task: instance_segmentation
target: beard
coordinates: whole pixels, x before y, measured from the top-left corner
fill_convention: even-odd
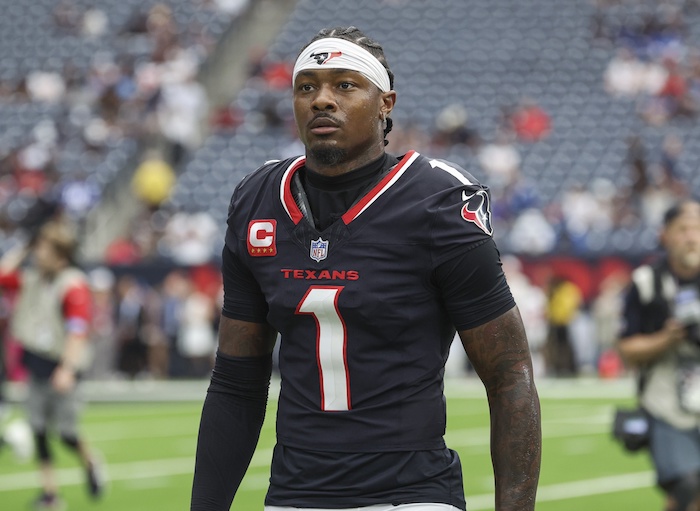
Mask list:
[[[700,270],[700,251],[689,251],[682,254],[681,257],[682,260],[687,269],[696,271]]]
[[[325,146],[327,147],[318,147],[310,148],[309,152],[312,157],[321,164],[327,166],[334,166],[344,162],[347,158],[347,150],[338,148]]]

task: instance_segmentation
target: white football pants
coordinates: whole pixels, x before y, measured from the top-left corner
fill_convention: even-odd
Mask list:
[[[460,511],[459,509],[451,505],[435,503],[414,503],[410,504],[403,504],[396,506],[390,504],[342,509],[337,509],[301,508],[287,507],[265,506],[264,511]]]

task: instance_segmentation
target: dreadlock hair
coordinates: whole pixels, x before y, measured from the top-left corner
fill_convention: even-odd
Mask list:
[[[390,68],[381,45],[377,42],[366,35],[354,25],[347,27],[342,27],[326,28],[319,31],[307,44],[300,52],[301,53],[310,44],[320,39],[327,38],[337,38],[346,40],[358,45],[368,51],[377,58],[387,71],[390,83],[390,88],[394,89],[394,75]],[[384,137],[392,130],[393,124],[393,120],[387,116],[384,131]],[[385,137],[384,144],[387,146],[388,142]]]

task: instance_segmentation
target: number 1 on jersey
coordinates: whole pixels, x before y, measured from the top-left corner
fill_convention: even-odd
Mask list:
[[[321,399],[321,409],[325,411],[348,411],[351,407],[349,379],[347,364],[347,333],[345,324],[339,312],[337,305],[338,297],[343,288],[342,286],[311,286],[302,299],[297,307],[296,313],[312,315],[316,323],[316,353],[319,372]]]

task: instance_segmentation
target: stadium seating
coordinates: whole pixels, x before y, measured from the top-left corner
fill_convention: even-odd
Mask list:
[[[636,101],[611,97],[603,88],[603,73],[615,50],[614,44],[593,41],[591,25],[594,13],[593,2],[564,2],[557,0],[439,0],[431,3],[418,0],[364,0],[352,2],[301,0],[285,27],[269,50],[268,59],[293,62],[297,52],[322,26],[355,25],[382,42],[395,77],[398,102],[393,116],[398,125],[413,122],[430,132],[439,110],[457,101],[465,106],[475,127],[488,139],[497,127],[501,106],[515,104],[523,97],[531,97],[552,117],[552,134],[541,143],[519,144],[524,177],[537,185],[542,206],[557,202],[569,185],[602,176],[620,188],[629,183],[625,139],[632,134],[639,134],[653,154],[670,128],[649,126],[636,114]],[[231,190],[238,180],[266,160],[287,156],[294,139],[285,129],[261,127],[258,113],[262,105],[276,104],[288,122],[291,118],[289,90],[268,90],[253,79],[231,103],[242,112],[244,121],[234,134],[213,134],[185,166],[172,203],[176,205],[191,203],[207,208],[222,226]],[[616,253],[635,254],[655,248],[656,239],[647,225],[589,236],[587,250],[592,254]],[[686,145],[678,165],[696,191],[700,190],[700,173],[696,172],[700,154],[700,127],[689,121],[671,126],[683,136]],[[605,11],[607,25],[615,27],[653,11],[651,2],[623,2]],[[483,180],[484,176],[471,152],[457,146],[442,156],[455,160]],[[690,45],[700,39],[700,12],[685,13]],[[500,233],[504,247],[508,247],[507,232]]]
[[[466,107],[471,124],[486,140],[494,136],[504,106],[512,106],[528,96],[540,105],[552,119],[552,132],[543,142],[518,144],[523,177],[537,186],[540,207],[558,203],[570,185],[605,177],[618,189],[630,184],[626,140],[632,134],[642,138],[650,155],[657,155],[666,134],[672,130],[680,135],[685,145],[677,166],[683,178],[696,193],[700,190],[700,126],[692,120],[679,120],[663,126],[650,126],[638,116],[636,100],[611,97],[603,88],[603,73],[616,51],[614,42],[594,40],[592,26],[596,11],[593,2],[563,2],[556,0],[444,0],[359,0],[352,2],[300,0],[289,20],[267,52],[266,61],[293,61],[298,51],[320,27],[355,25],[384,44],[400,98],[393,114],[397,126],[413,123],[431,133],[438,112],[456,102]],[[68,63],[85,74],[98,55],[128,55],[141,60],[151,52],[151,41],[123,31],[135,13],[162,2],[169,6],[178,25],[185,26],[194,19],[214,37],[222,36],[232,19],[193,0],[34,0],[27,2],[0,0],[0,83],[16,86],[33,71],[62,71]],[[267,159],[286,157],[300,151],[291,129],[291,95],[289,89],[268,88],[253,78],[230,102],[244,121],[234,131],[213,132],[183,166],[175,192],[167,207],[207,210],[223,228],[232,186]],[[107,186],[138,153],[138,141],[128,135],[109,144],[98,157],[85,150],[85,142],[71,121],[69,104],[32,102],[15,97],[0,100],[0,153],[5,154],[26,144],[39,124],[49,122],[57,126],[62,138],[55,166],[64,180],[87,173],[98,187]],[[655,247],[652,225],[590,235],[587,250],[591,253],[641,253]],[[604,20],[611,31],[618,30],[657,12],[657,1],[621,1],[604,9]],[[107,25],[97,38],[56,22],[59,7],[83,13],[91,7],[104,13]],[[472,151],[460,145],[444,149],[416,148],[426,153],[453,160],[487,182]],[[686,45],[697,47],[700,40],[700,8],[684,11]],[[273,126],[264,123],[263,110],[275,109],[282,122]],[[496,233],[504,248],[508,249],[508,228]],[[0,213],[12,205],[2,204]]]
[[[78,120],[97,118],[101,115],[85,84],[94,62],[104,57],[116,60],[126,57],[136,62],[146,62],[152,49],[152,41],[140,34],[130,32],[127,28],[136,15],[145,13],[156,4],[167,4],[178,26],[186,30],[180,42],[196,45],[195,35],[187,32],[195,24],[213,38],[219,38],[230,26],[232,18],[213,7],[187,0],[35,0],[24,2],[0,0],[0,83],[6,94],[0,94],[0,160],[34,142],[37,128],[45,124],[54,128],[58,136],[58,145],[52,145],[52,165],[58,173],[54,190],[48,191],[48,195],[60,195],[62,184],[74,178],[87,179],[100,190],[112,183],[122,170],[133,162],[139,151],[139,140],[131,132],[109,140],[97,150],[86,147],[84,128]],[[54,100],[42,101],[20,92],[25,89],[27,78],[33,72],[51,72],[65,75],[66,65],[74,69],[77,82],[74,88],[66,84],[66,94]],[[0,203],[0,216],[14,220],[13,210],[30,208],[31,198],[14,196]],[[91,34],[84,26],[85,14],[90,11],[97,12],[96,26],[99,33]],[[0,252],[6,248],[5,243],[11,243],[13,233],[5,221],[0,236]]]

